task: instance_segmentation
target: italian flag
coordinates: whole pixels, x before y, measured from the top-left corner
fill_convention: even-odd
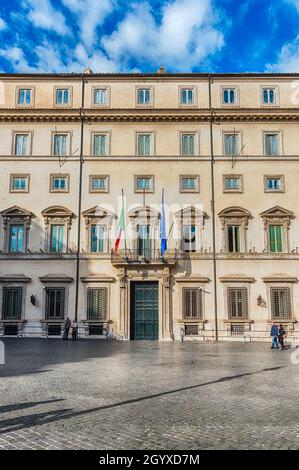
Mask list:
[[[114,248],[114,253],[117,253],[120,243],[122,234],[125,230],[125,219],[124,202],[122,197],[122,207],[120,215],[118,224],[117,235]]]

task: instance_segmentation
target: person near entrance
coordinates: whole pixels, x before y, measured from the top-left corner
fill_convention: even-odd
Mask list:
[[[67,319],[65,321],[64,325],[64,329],[63,340],[68,340],[69,331],[71,326],[71,322],[68,316]]]
[[[271,349],[277,348],[277,349],[279,348],[278,339],[278,328],[274,321],[272,323],[270,334],[271,339],[272,343],[271,345]]]

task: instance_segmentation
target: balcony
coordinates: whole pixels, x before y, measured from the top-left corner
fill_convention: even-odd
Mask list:
[[[113,266],[138,265],[175,265],[177,260],[178,256],[177,250],[167,250],[162,258],[160,250],[145,250],[141,253],[137,250],[126,249],[128,250],[119,250],[117,253],[111,252],[111,261]]]

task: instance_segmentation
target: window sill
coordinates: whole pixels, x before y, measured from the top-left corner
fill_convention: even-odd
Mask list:
[[[28,320],[20,319],[0,319],[0,323],[15,323],[13,324],[26,323],[27,321]]]
[[[246,319],[242,319],[242,318],[240,319],[227,319],[223,320],[224,325],[225,324],[229,324],[234,323],[232,324],[238,323],[242,323],[247,324],[245,323],[251,324],[255,322],[252,320]]]
[[[196,318],[194,319],[179,319],[178,318],[177,323],[184,324],[195,324],[195,323],[199,324],[203,324],[207,322],[208,321],[204,319],[200,319]]]

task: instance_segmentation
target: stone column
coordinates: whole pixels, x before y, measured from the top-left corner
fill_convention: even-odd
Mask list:
[[[120,293],[119,302],[120,300],[119,311],[119,334],[123,336],[125,337],[123,338],[128,338],[127,324],[127,314],[128,316],[127,307],[127,278],[126,269],[124,268],[120,268],[117,276],[119,280]]]
[[[170,273],[169,268],[164,268],[162,274],[162,339],[170,339],[170,335],[172,332],[172,320],[170,310]]]

